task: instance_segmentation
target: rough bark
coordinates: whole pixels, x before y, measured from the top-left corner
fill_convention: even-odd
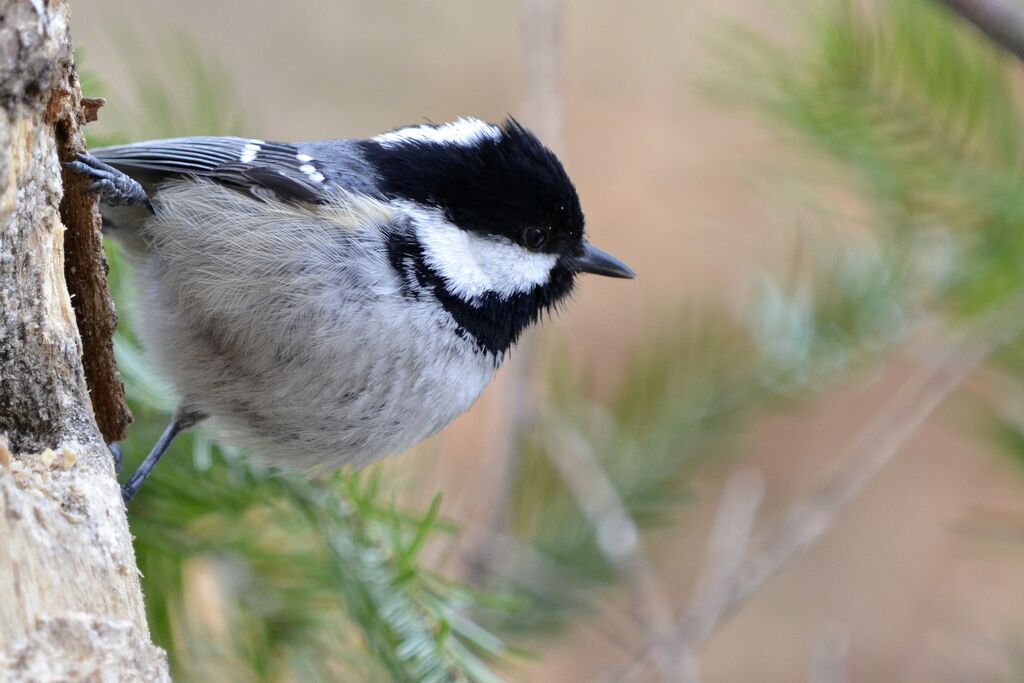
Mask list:
[[[118,437],[127,420],[109,344],[114,321],[106,287],[93,201],[74,186],[64,193],[58,155],[68,156],[83,147],[79,127],[85,121],[68,29],[68,9],[65,0],[0,0],[0,680],[160,681],[168,679],[165,654],[151,644],[131,540],[111,461],[96,415],[103,415],[105,433]],[[88,373],[83,364],[83,336],[87,341]],[[73,307],[67,282],[75,282]]]
[[[83,348],[83,368],[97,424],[106,442],[115,442],[124,438],[132,418],[125,404],[124,386],[116,367],[112,339],[118,321],[107,285],[108,266],[102,246],[99,214],[94,197],[84,190],[88,180],[64,170],[62,176],[64,192],[60,205],[60,217],[66,228],[64,243],[65,257],[65,275]],[[95,100],[83,101],[73,68],[68,71],[69,82],[60,84],[51,97],[47,110],[48,115],[56,115],[56,137],[58,157],[62,161],[70,160],[85,148],[81,127],[90,119],[95,120],[99,106]]]

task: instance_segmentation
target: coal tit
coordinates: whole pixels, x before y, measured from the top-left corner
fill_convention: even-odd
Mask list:
[[[325,468],[349,464],[358,467],[407,448],[443,428],[476,400],[524,329],[568,296],[579,272],[632,279],[629,267],[586,242],[579,196],[560,162],[532,133],[511,118],[498,126],[466,117],[449,123],[413,125],[367,139],[317,141],[291,144],[232,137],[195,137],[150,141],[96,150],[69,163],[71,170],[88,176],[100,197],[105,231],[124,244],[140,278],[142,334],[146,349],[181,398],[171,424],[122,492],[129,501],[178,433],[208,418],[225,442],[249,449],[271,465]]]

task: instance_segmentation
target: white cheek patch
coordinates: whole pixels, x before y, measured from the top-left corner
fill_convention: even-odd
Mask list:
[[[423,249],[426,264],[445,281],[450,292],[465,300],[471,300],[491,292],[503,297],[528,291],[549,281],[551,272],[558,260],[558,255],[532,252],[504,238],[479,235],[460,229],[435,212],[414,211],[417,236]]]
[[[441,143],[450,143],[469,146],[486,139],[498,140],[502,136],[499,128],[475,118],[460,118],[455,121],[438,126],[428,125],[411,126],[376,136],[372,140],[386,146],[393,146],[412,141]]]

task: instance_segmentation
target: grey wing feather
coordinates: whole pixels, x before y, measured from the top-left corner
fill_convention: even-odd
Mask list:
[[[148,185],[178,176],[193,176],[205,178],[261,196],[267,190],[287,201],[322,202],[327,175],[317,161],[291,144],[232,137],[187,137],[142,142],[93,150],[93,156]]]
[[[322,189],[306,179],[303,174],[292,171],[286,167],[274,167],[266,165],[239,164],[220,166],[211,174],[211,178],[224,184],[242,188],[264,188],[285,199],[310,203],[316,203],[323,200]]]
[[[91,150],[95,157],[129,174],[133,171],[181,174],[207,175],[218,166],[239,161],[247,144],[254,144],[260,141],[231,137],[188,137],[149,141]]]

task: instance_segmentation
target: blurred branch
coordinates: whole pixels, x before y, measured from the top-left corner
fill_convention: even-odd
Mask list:
[[[1024,6],[1015,0],[939,0],[950,10],[971,23],[994,42],[1024,61]]]
[[[716,624],[727,601],[735,588],[739,570],[757,512],[764,495],[764,483],[762,475],[754,470],[741,470],[730,477],[725,486],[711,530],[703,571],[697,582],[688,611],[679,621],[685,634],[683,641],[698,642],[707,636],[711,628]]]
[[[720,623],[746,603],[766,581],[805,548],[815,542],[829,530],[842,511],[892,458],[935,409],[962,384],[991,353],[1021,334],[1024,323],[1024,289],[1008,297],[1004,304],[984,315],[959,336],[945,338],[936,344],[934,351],[923,355],[920,367],[861,430],[846,450],[841,469],[808,496],[792,504],[782,519],[755,544],[753,554],[739,566],[734,580],[709,621],[695,631],[690,610],[675,623],[673,647],[692,650],[714,633]],[[652,645],[619,680],[631,680],[651,661],[657,663],[668,644]],[[746,537],[735,536],[734,554],[740,557],[746,544]]]
[[[735,587],[741,562],[745,553],[755,518],[764,494],[764,479],[758,471],[743,470],[732,475],[726,483],[711,530],[703,570],[697,582],[689,608],[679,621],[677,643],[687,681],[694,683],[699,680],[694,645],[704,639],[714,627]]]
[[[545,143],[558,154],[564,157],[564,119],[561,92],[561,37],[563,6],[561,0],[522,0],[522,43],[526,88],[524,95],[524,113],[529,124]]]
[[[467,563],[487,560],[490,564],[483,566],[470,566],[473,570],[489,576],[496,576],[522,586],[525,590],[538,593],[543,600],[556,601],[579,588],[578,577],[568,571],[561,565],[552,561],[533,546],[520,540],[514,536],[485,525],[463,521],[463,528],[477,533],[479,537],[478,555],[467,559]],[[636,624],[635,615],[615,611],[611,617],[622,620],[615,624],[611,618],[581,620],[580,626],[592,629],[620,650],[626,652],[630,649],[624,637],[615,630],[632,629]],[[517,571],[509,571],[513,567],[517,567]]]
[[[566,421],[561,421],[557,428],[558,443],[551,448],[550,457],[594,531],[598,548],[630,589],[647,642],[660,644],[670,637],[673,628],[669,597],[643,551],[637,527],[583,435]],[[651,653],[651,658],[662,674],[664,680],[686,680],[680,673],[671,649],[656,646]]]
[[[835,624],[817,633],[812,648],[808,680],[812,683],[846,683],[849,679],[849,633],[847,628],[839,624]]]
[[[994,348],[992,341],[985,339],[957,349],[943,357],[941,361],[924,366],[899,389],[885,406],[862,429],[847,450],[842,469],[808,497],[793,504],[775,528],[765,535],[760,551],[743,566],[735,590],[722,613],[723,618],[730,615],[755,593],[765,581],[802,550],[820,538],[831,526],[842,510],[891,459],[924,421],[981,363]]]
[[[727,480],[712,524],[703,568],[696,582],[690,605],[678,621],[673,638],[663,642],[660,657],[674,656],[682,680],[691,683],[700,681],[695,654],[695,645],[705,638],[717,623],[722,610],[735,588],[741,561],[747,547],[751,530],[764,493],[764,483],[762,475],[752,468],[733,473]],[[640,678],[643,671],[642,661],[624,675],[613,676],[611,680],[634,680]]]

